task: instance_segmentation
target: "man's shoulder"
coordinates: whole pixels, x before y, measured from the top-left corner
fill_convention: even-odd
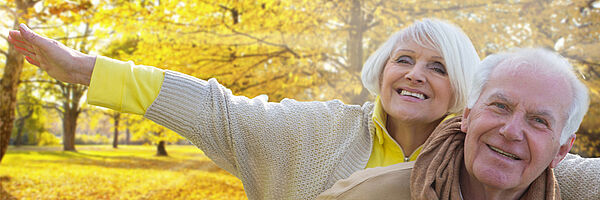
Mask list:
[[[406,162],[384,167],[371,168],[359,171],[356,172],[346,179],[339,180],[332,187],[321,194],[317,199],[410,199],[410,174],[415,162]]]

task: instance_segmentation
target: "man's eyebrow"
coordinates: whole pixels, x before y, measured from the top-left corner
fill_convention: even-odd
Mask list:
[[[493,94],[487,99],[490,100],[494,100],[494,99],[502,101],[507,103],[511,105],[514,104],[513,101],[509,100],[509,98],[504,95],[504,94],[500,92],[497,92]]]

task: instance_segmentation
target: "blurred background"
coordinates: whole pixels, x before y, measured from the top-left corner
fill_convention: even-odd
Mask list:
[[[94,0],[69,1],[57,0],[0,0],[0,72],[1,78],[0,99],[0,199],[158,199],[246,199],[239,180],[217,167],[196,148],[176,134],[136,115],[124,114],[85,104],[87,87],[59,82],[25,61],[6,41],[8,31],[18,29],[19,23],[25,23],[37,32],[82,52],[178,71],[203,79],[214,78],[237,94],[251,97],[266,94],[273,103],[288,97],[299,100],[324,100],[339,99],[348,104],[361,104],[375,99],[360,83],[360,70],[365,59],[393,33],[422,18],[438,18],[457,24],[471,39],[481,58],[493,53],[515,47],[543,47],[557,51],[576,67],[578,75],[591,90],[591,106],[579,130],[572,152],[585,157],[600,157],[600,0],[547,0],[473,1],[336,0],[248,1],[216,0],[116,0],[112,1]]]

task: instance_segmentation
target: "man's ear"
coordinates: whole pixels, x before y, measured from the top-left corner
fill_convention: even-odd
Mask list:
[[[550,164],[549,168],[555,168],[564,158],[571,149],[574,143],[576,136],[574,133],[565,143],[566,144],[561,145],[557,154]]]
[[[468,122],[468,116],[470,112],[470,109],[469,108],[465,108],[463,114],[461,121],[461,131],[465,133],[467,132],[469,120]]]

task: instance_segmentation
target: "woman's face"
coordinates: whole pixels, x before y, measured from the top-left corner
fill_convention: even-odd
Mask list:
[[[381,90],[380,94],[381,102],[386,113],[395,121],[399,120],[404,122],[417,123],[430,123],[441,118],[446,114],[453,102],[453,91],[450,84],[444,60],[438,51],[423,47],[412,41],[398,43],[383,70],[380,86]]]

